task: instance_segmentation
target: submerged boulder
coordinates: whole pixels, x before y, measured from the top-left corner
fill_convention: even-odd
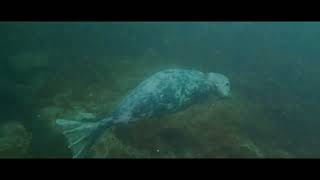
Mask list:
[[[28,132],[26,130],[21,123],[17,122],[7,122],[0,125],[0,158],[23,158],[30,157],[31,151],[30,153],[31,147],[30,148],[31,143],[32,134]]]
[[[106,131],[102,137],[97,141],[96,145],[92,148],[91,157],[104,158],[122,157],[123,158],[135,158],[139,157],[148,158],[265,158],[265,151],[251,139],[241,132],[240,127],[241,121],[246,119],[238,120],[242,116],[248,116],[245,106],[240,108],[236,102],[218,102],[213,105],[211,100],[209,102],[201,104],[197,104],[183,111],[163,117],[142,120],[134,123],[117,126]]]
[[[115,135],[114,130],[115,129],[110,129],[98,140],[95,146],[93,146],[91,153],[91,157],[94,158],[144,158],[151,157],[149,152],[148,151],[140,149],[125,143],[126,142],[121,141],[121,139]]]

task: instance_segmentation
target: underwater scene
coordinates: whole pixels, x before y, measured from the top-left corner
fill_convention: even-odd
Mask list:
[[[261,158],[320,158],[320,105],[320,22],[150,22],[69,22],[0,22],[0,69],[1,95],[0,112],[0,158]]]

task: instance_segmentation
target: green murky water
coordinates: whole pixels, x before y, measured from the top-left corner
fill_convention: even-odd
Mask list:
[[[320,53],[318,49],[320,37],[320,23],[312,22],[183,22],[138,22],[67,22],[61,23],[55,22],[1,22],[0,27],[1,94],[0,141],[0,158],[36,158],[40,157],[49,158],[72,157],[72,153],[68,147],[67,142],[61,131],[55,124],[55,120],[59,118],[78,120],[93,117],[104,117],[111,113],[125,95],[142,81],[154,73],[166,68],[176,68],[195,69],[205,72],[218,72],[226,75],[231,81],[232,99],[221,100],[211,97],[182,111],[160,117],[156,117],[114,127],[105,132],[90,151],[90,157],[103,158],[271,158],[283,158],[320,157],[319,129],[320,125],[318,118],[320,81],[319,77]]]

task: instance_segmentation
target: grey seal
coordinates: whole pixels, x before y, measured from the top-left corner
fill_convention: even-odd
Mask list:
[[[196,102],[204,100],[208,95],[213,94],[217,95],[219,97],[231,97],[229,80],[224,74],[209,72],[211,73],[205,73],[196,70],[180,69],[166,69],[154,74],[142,82],[127,95],[118,106],[110,115],[95,122],[84,122],[61,119],[56,119],[56,124],[61,127],[64,134],[68,141],[69,147],[73,153],[73,158],[78,158],[85,157],[88,151],[95,142],[108,128],[121,123],[127,123],[139,120],[145,118],[156,117],[175,112],[180,111],[190,106]]]

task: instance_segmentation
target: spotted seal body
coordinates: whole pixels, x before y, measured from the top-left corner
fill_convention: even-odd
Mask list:
[[[137,120],[141,118],[156,116],[178,111],[190,105],[196,101],[204,98],[211,93],[216,93],[217,88],[208,78],[208,74],[205,74],[199,71],[179,69],[168,69],[157,73],[145,80],[127,95],[114,112],[112,116],[115,122],[128,122]],[[229,86],[229,82],[227,81],[225,86]]]
[[[64,128],[64,132],[76,133],[76,132],[84,134],[83,137],[79,137],[78,140],[74,140],[74,136],[64,133],[69,140],[70,146],[74,152],[74,157],[81,157],[82,154],[91,147],[94,141],[107,129],[115,124],[133,122],[145,118],[158,116],[179,111],[193,104],[195,101],[203,99],[210,94],[215,94],[222,97],[226,97],[230,96],[230,84],[228,78],[221,74],[215,73],[204,73],[196,70],[176,69],[168,69],[156,73],[141,83],[126,96],[111,115],[95,123],[87,123],[64,120],[57,120],[57,124]],[[81,148],[76,147],[79,143]]]

